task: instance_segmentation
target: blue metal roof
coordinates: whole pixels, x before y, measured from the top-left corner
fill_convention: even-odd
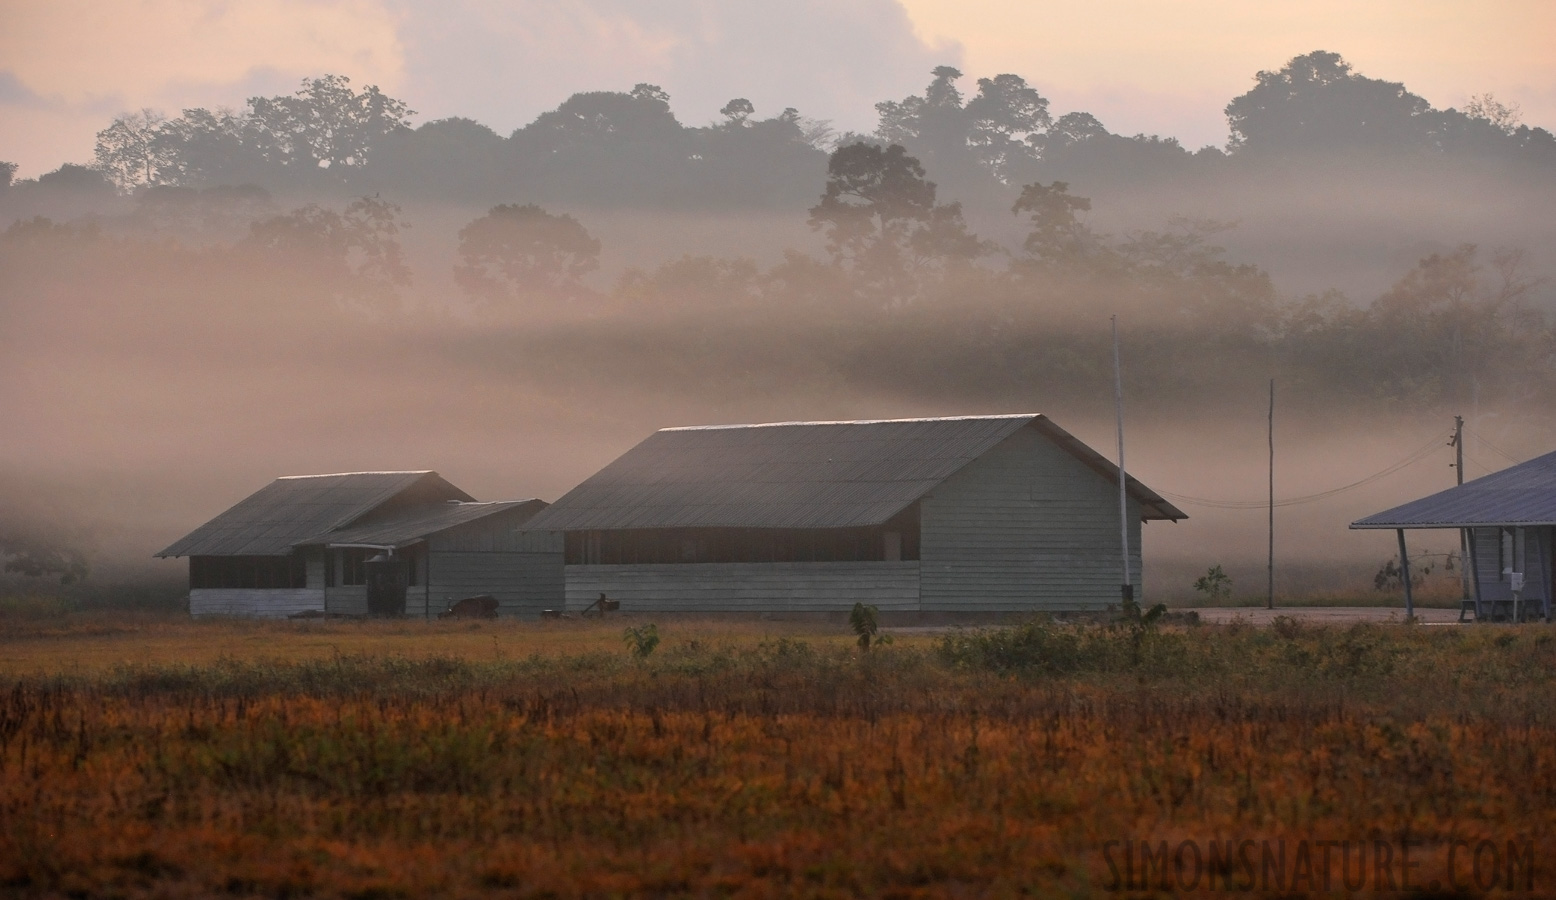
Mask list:
[[[1556,525],[1556,451],[1498,472],[1353,522],[1351,529],[1452,528],[1487,526],[1523,526]]]

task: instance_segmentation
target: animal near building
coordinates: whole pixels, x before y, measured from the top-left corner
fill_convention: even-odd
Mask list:
[[[538,499],[481,503],[432,471],[366,472],[279,478],[155,555],[190,559],[190,611],[192,615],[284,616],[307,612],[367,614],[369,561],[380,555],[393,560],[405,585],[406,614],[417,616],[436,615],[452,600],[479,594],[493,595],[506,615],[534,615],[560,604],[562,596],[561,536],[527,529],[526,525],[546,504]]]
[[[566,608],[578,611],[605,593],[630,611],[836,611],[862,602],[895,612],[978,612],[1097,609],[1119,602],[1122,570],[1118,467],[1040,414],[1001,416],[692,427],[659,430],[537,515],[528,527],[565,533]],[[1130,572],[1139,598],[1141,523],[1187,516],[1134,478],[1126,479]]]
[[[1404,531],[1414,529],[1451,529],[1464,531],[1472,552],[1468,553],[1470,597],[1461,609],[1461,614],[1472,611],[1478,620],[1497,620],[1541,618],[1549,621],[1553,612],[1553,560],[1556,556],[1556,453],[1550,453],[1497,472],[1353,522],[1351,529],[1386,529],[1398,532],[1403,568],[1409,570]]]

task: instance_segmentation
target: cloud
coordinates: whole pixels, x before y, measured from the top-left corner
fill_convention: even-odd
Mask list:
[[[642,81],[666,88],[676,113],[690,125],[712,121],[726,101],[740,95],[754,102],[760,116],[774,115],[790,105],[810,116],[833,119],[843,127],[874,128],[873,103],[921,89],[933,65],[960,62],[961,47],[947,42],[932,47],[919,38],[897,0],[798,0],[781,4],[763,0],[663,0],[651,4],[629,0],[447,0],[399,0],[393,6],[404,24],[408,100],[426,118],[469,115],[506,134],[580,90],[627,90]]]
[[[671,94],[674,110],[689,124],[709,122],[728,99],[744,95],[764,118],[792,105],[808,116],[833,119],[841,127],[867,130],[874,127],[873,103],[920,90],[934,65],[961,61],[961,47],[950,41],[932,45],[918,37],[899,0],[796,0],[782,5],[765,0],[310,0],[122,0],[109,4],[88,0],[0,0],[0,52],[9,74],[0,74],[0,157],[22,163],[22,175],[36,175],[63,162],[89,159],[94,135],[118,112],[150,106],[173,115],[191,106],[241,106],[248,96],[291,92],[302,77],[339,73],[409,100],[421,121],[455,115],[475,118],[506,134],[580,90],[628,90],[639,81],[659,84]]]
[[[114,96],[126,108],[140,107],[166,95],[169,86],[190,83],[224,85],[242,81],[253,69],[266,68],[304,75],[343,69],[398,87],[402,56],[394,17],[376,0],[337,0],[328,3],[303,0],[245,0],[241,3],[204,0],[117,0],[112,4],[87,0],[51,0],[47,3],[0,0],[7,28],[0,32],[0,57],[30,92],[76,104]]]
[[[95,134],[120,112],[149,106],[173,114],[190,106],[239,106],[252,94],[290,92],[303,77],[337,71],[398,90],[403,70],[397,18],[378,0],[242,0],[116,0],[112,4],[86,0],[0,0],[0,56],[7,68],[0,80],[0,158],[20,163],[22,176],[36,176],[66,161],[89,162]]]

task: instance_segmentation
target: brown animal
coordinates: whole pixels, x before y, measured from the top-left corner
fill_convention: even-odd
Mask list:
[[[439,614],[439,619],[456,618],[479,618],[494,619],[498,617],[498,600],[493,596],[488,594],[465,598],[455,602],[451,602],[448,608]]]

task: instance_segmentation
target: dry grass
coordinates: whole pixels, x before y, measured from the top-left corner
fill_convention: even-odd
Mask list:
[[[837,625],[660,621],[665,644],[646,661],[629,658],[620,623],[187,623],[128,617],[88,617],[6,631],[0,695],[0,892],[87,896],[929,896],[1104,895],[1109,876],[1101,847],[1117,839],[1420,841],[1428,874],[1455,840],[1525,841],[1543,862],[1556,850],[1556,641],[1545,626],[1432,629],[1395,626],[1168,629],[1042,625],[921,638],[862,654]],[[1536,888],[1556,889],[1543,869]]]
[[[226,660],[269,660],[279,662],[301,662],[361,655],[390,656],[411,659],[443,657],[482,661],[575,655],[621,650],[623,626],[647,620],[634,617],[616,617],[609,620],[525,622],[509,619],[486,621],[428,621],[193,619],[181,614],[94,612],[43,616],[25,615],[0,616],[0,674],[106,671],[118,666],[152,663],[203,666]],[[676,640],[744,646],[782,637],[843,644],[848,640],[843,626],[775,621],[692,619],[675,623]]]

